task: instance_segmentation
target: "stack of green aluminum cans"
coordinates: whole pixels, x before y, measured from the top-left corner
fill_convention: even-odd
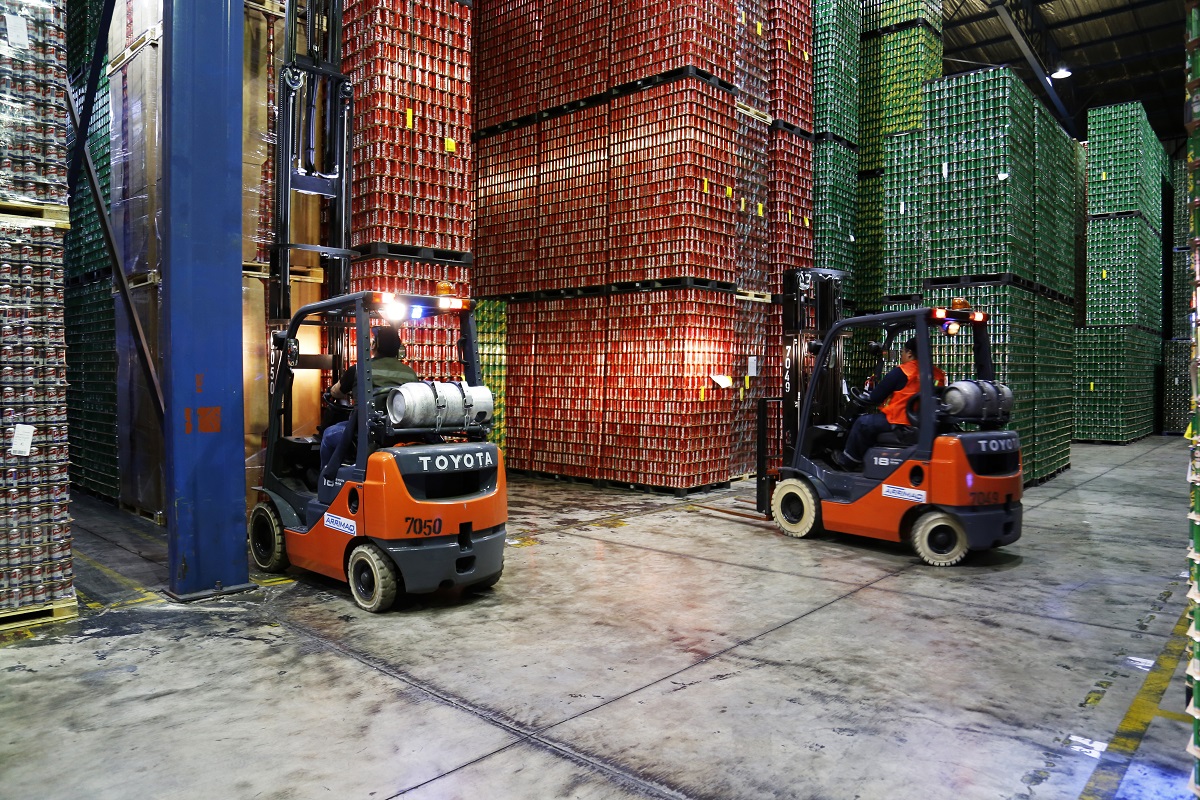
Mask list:
[[[1162,429],[1164,433],[1181,434],[1186,430],[1191,412],[1192,397],[1189,367],[1193,344],[1191,338],[1180,338],[1163,341]]]
[[[813,5],[814,41],[814,132],[831,134],[853,144],[857,144],[859,137],[859,63],[861,19],[861,10],[858,0],[816,0]]]
[[[1034,216],[1035,260],[1034,279],[1038,284],[1069,297],[1074,296],[1074,239],[1076,192],[1074,176],[1075,156],[1071,139],[1048,110],[1039,103],[1035,103],[1035,147]]]
[[[827,140],[816,142],[814,158],[814,263],[816,267],[850,271],[854,265],[857,194],[858,156],[854,150],[839,141]]]
[[[507,303],[499,300],[478,300],[475,309],[482,377],[483,383],[492,391],[494,407],[493,426],[489,439],[503,450],[506,442],[505,406],[507,379]]]
[[[885,142],[885,163],[883,179],[883,290],[885,297],[909,296],[922,293],[921,278],[927,258],[921,212],[922,178],[924,167],[925,140],[923,130],[888,135]]]
[[[855,263],[848,280],[848,293],[859,313],[876,312],[882,308],[884,293],[883,259],[884,255],[883,186],[882,170],[872,173],[859,173],[858,185]]]
[[[860,68],[860,124],[861,168],[865,170],[881,169],[884,165],[884,138],[889,134],[914,130],[923,127],[922,87],[928,81],[941,76],[943,51],[941,35],[921,19],[909,20],[902,29],[864,34],[861,47]]]
[[[1158,333],[1131,326],[1092,326],[1076,329],[1075,358],[1075,440],[1096,442],[1128,443],[1152,434],[1155,428],[1157,374],[1162,354],[1162,342]]]

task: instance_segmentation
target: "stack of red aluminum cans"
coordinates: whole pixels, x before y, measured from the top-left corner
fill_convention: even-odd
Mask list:
[[[811,0],[762,0],[766,3],[769,22],[768,33],[770,66],[769,73],[769,114],[807,132],[813,132],[813,73],[814,65],[812,49],[813,21]]]
[[[539,124],[540,152],[537,225],[538,253],[535,275],[537,290],[603,285],[608,282],[609,214],[610,198],[609,105],[600,105],[566,115],[548,119]]]
[[[801,132],[776,125],[770,130],[770,179],[769,184],[770,232],[770,261],[773,267],[769,291],[776,292],[781,291],[781,275],[784,270],[812,267],[814,251],[812,222],[813,206],[813,141]]]
[[[606,0],[542,0],[543,31],[539,94],[539,108],[544,109],[583,99],[603,92],[610,87],[609,59],[611,3]]]
[[[782,340],[782,322],[781,307],[773,304],[754,302],[738,302],[734,322],[734,344],[733,365],[735,384],[732,388],[732,405],[731,442],[729,450],[729,469],[731,475],[744,475],[754,472],[756,468],[757,417],[759,399],[771,397],[779,397],[781,393],[781,360],[777,354]]]
[[[734,142],[737,131],[732,93],[695,78],[686,78],[615,99],[611,107],[609,240],[609,276],[611,282],[688,277],[732,283],[735,279],[734,250],[735,215],[734,178]]]
[[[763,293],[769,290],[773,270],[769,257],[768,210],[770,206],[768,192],[770,162],[769,157],[770,132],[768,123],[762,118],[739,109],[737,116],[735,199],[736,236],[735,255],[736,282],[739,288]]]
[[[612,85],[620,85],[682,67],[696,67],[732,84],[735,80],[733,61],[736,49],[734,3],[730,0],[618,0],[612,4],[613,27],[611,34],[610,67]]]
[[[540,82],[543,47],[543,0],[488,0],[477,9],[477,31],[475,53],[475,111],[477,126],[481,129],[533,114],[541,108]]]
[[[352,0],[345,10],[344,69],[354,82],[352,230],[354,246],[377,242],[464,252],[471,248],[473,195],[471,183],[471,8],[451,0]]]
[[[770,78],[771,56],[769,44],[770,40],[770,22],[768,16],[767,0],[736,0],[735,7],[736,54],[734,60],[735,84],[738,88],[738,100],[749,107],[764,113],[768,111],[771,82]]]
[[[74,597],[68,505],[69,495],[66,395],[66,359],[62,259],[63,231],[31,222],[29,226],[0,226],[0,613],[18,609],[23,611]]]
[[[478,218],[475,254],[478,265],[474,275],[474,291],[479,296],[529,292],[536,288],[539,243],[539,222],[542,211],[539,195],[539,177],[541,168],[539,126],[533,125],[502,133],[479,142],[476,187]]]

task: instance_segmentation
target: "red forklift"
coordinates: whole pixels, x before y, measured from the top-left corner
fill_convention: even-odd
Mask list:
[[[786,274],[784,324],[785,343],[783,417],[782,467],[769,471],[764,402],[760,407],[757,505],[759,512],[772,517],[786,535],[803,538],[823,529],[896,542],[908,541],[922,561],[932,566],[953,566],[970,552],[1009,545],[1021,537],[1023,473],[1018,433],[1003,429],[1011,416],[1012,391],[995,380],[986,312],[957,299],[948,307],[925,307],[842,319],[841,273],[833,270],[797,270]],[[916,340],[921,390],[910,399],[906,412],[910,424],[880,436],[865,456],[862,471],[848,471],[835,464],[832,455],[842,450],[855,416],[865,412],[864,393],[850,389],[849,373],[861,369],[858,379],[880,380],[888,355],[910,337]],[[936,386],[932,366],[939,357],[958,364],[973,364],[967,375],[945,387]]]
[[[253,562],[262,571],[280,573],[292,565],[349,583],[355,603],[369,612],[385,612],[401,592],[417,594],[453,587],[484,589],[501,579],[507,517],[506,480],[501,450],[485,440],[492,424],[493,396],[481,382],[473,302],[466,298],[359,292],[310,304],[298,310],[285,330],[274,332],[269,417],[261,498],[249,516],[248,533]],[[458,315],[461,334],[457,347],[465,380],[458,382],[419,381],[377,390],[372,383],[370,344],[373,321],[391,324],[403,332],[407,324],[443,314]],[[326,422],[348,418],[347,432],[328,464],[321,465],[319,437],[292,435],[293,388],[296,371],[315,370],[338,376],[345,367],[338,352],[354,352],[356,364],[355,406],[332,404],[327,408]],[[304,338],[324,342],[326,352],[301,353],[300,330],[315,325],[322,335]]]

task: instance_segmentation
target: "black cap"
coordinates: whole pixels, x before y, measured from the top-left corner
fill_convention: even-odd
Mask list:
[[[912,337],[904,344],[903,349],[911,353],[914,358],[917,356],[917,337]]]

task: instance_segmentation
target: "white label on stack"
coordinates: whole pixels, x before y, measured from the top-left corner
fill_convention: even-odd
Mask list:
[[[14,431],[12,445],[10,450],[11,454],[19,456],[29,456],[35,427],[29,425],[19,424],[14,427]]]
[[[26,49],[30,46],[27,22],[24,17],[14,13],[6,13],[5,15],[9,45],[14,48]]]

